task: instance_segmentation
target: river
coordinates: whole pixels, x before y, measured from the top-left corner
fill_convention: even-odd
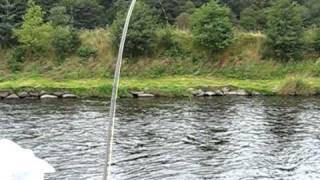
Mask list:
[[[200,180],[204,179],[225,180],[251,180],[255,179],[292,180],[302,180],[320,179],[320,102],[318,97],[307,98],[263,97],[216,97],[205,99],[170,99],[166,98],[144,99],[120,99],[117,117],[121,118],[116,122],[115,141],[112,171],[114,180]],[[0,101],[0,138],[11,139],[24,147],[34,150],[37,156],[45,159],[56,168],[57,172],[48,176],[46,180],[100,180],[102,176],[105,148],[105,130],[108,113],[108,108],[102,100],[49,100],[45,101],[35,100]]]

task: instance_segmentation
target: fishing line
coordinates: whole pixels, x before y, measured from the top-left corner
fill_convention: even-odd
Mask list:
[[[119,49],[114,78],[110,108],[110,120],[107,132],[107,148],[106,157],[105,168],[103,178],[103,180],[111,180],[111,169],[112,153],[112,149],[114,132],[114,128],[116,109],[116,105],[118,93],[120,77],[123,54],[123,52],[127,33],[130,20],[136,1],[137,0],[132,0],[126,19],[124,26],[120,44]]]

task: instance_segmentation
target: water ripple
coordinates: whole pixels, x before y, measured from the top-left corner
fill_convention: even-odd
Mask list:
[[[209,180],[268,180],[307,180],[320,179],[320,113],[320,103],[317,98],[291,98],[269,97],[265,98],[229,97],[219,97],[207,99],[190,100],[184,99],[156,99],[142,100],[124,99],[120,101],[119,110],[119,119],[116,124],[114,154],[113,164],[112,168],[114,179],[142,180],[147,179],[158,180],[196,180],[200,179]],[[57,173],[51,175],[46,179],[59,180],[96,180],[101,179],[103,168],[105,148],[104,136],[107,122],[108,110],[104,102],[96,100],[68,101],[0,101],[0,138],[7,138],[15,141],[27,148],[33,149],[37,155],[49,161],[57,169]]]

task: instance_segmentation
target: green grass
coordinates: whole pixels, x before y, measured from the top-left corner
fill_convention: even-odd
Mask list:
[[[292,77],[288,79],[287,79],[280,88],[279,91],[280,94],[285,95],[290,95],[307,96],[314,95],[318,92],[316,92],[316,88],[303,78],[299,77]]]
[[[167,77],[152,79],[122,78],[120,86],[120,96],[129,97],[129,90],[136,90],[154,93],[158,95],[175,97],[182,96],[191,96],[191,89],[216,89],[220,87],[230,86],[237,88],[256,91],[268,94],[278,93],[281,85],[286,80],[243,80],[207,77],[177,76],[173,77]],[[76,80],[56,81],[45,78],[37,77],[33,78],[22,78],[0,82],[0,90],[13,89],[11,90],[20,91],[24,89],[42,89],[50,91],[63,89],[77,94],[83,96],[94,96],[105,97],[111,95],[112,83],[112,79],[86,79]],[[309,82],[320,87],[320,79],[308,79]]]

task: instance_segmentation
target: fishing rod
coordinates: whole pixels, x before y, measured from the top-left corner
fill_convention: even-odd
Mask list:
[[[124,26],[120,44],[119,49],[114,76],[114,80],[113,85],[111,101],[110,106],[110,120],[107,132],[107,150],[106,155],[105,168],[103,178],[103,180],[111,180],[111,169],[112,153],[112,149],[114,132],[114,128],[116,109],[116,105],[118,93],[120,77],[123,54],[123,53],[125,42],[130,20],[136,1],[137,0],[132,0],[130,7],[127,14],[126,20]]]

